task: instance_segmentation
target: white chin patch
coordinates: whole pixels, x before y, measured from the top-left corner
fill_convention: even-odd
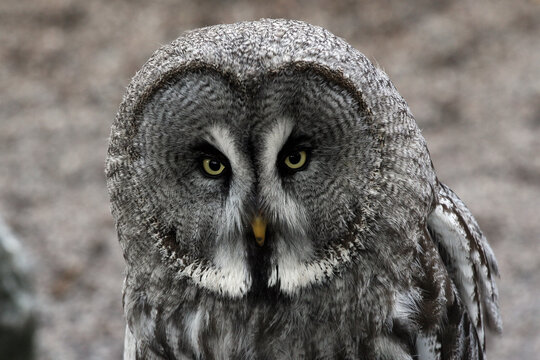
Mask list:
[[[334,276],[335,270],[340,266],[351,261],[350,250],[344,247],[339,246],[326,253],[323,258],[315,259],[307,259],[308,255],[311,257],[314,253],[311,241],[307,238],[297,238],[298,246],[305,246],[295,251],[290,251],[291,246],[281,239],[277,241],[275,253],[272,260],[272,271],[268,282],[268,286],[278,286],[280,291],[285,294],[292,296],[297,294],[301,290],[307,287],[315,286],[323,283]]]
[[[187,266],[182,272],[199,286],[220,294],[233,298],[239,298],[247,294],[252,284],[251,276],[247,264],[245,248],[240,241],[233,243],[226,243],[218,244],[215,254],[210,264],[193,263]]]
[[[264,147],[261,160],[263,165],[265,165],[263,171],[266,176],[274,174],[276,170],[275,167],[278,153],[286,142],[293,129],[293,123],[289,120],[280,118],[265,136]]]
[[[299,236],[285,240],[282,238],[275,239],[275,245],[272,260],[271,273],[268,282],[268,286],[272,287],[278,284],[281,291],[288,294],[294,294],[298,288],[304,287],[317,280],[317,275],[313,273],[310,263],[313,252],[312,241],[304,236]]]

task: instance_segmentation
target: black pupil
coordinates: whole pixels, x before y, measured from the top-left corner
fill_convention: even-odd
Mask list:
[[[208,164],[209,168],[213,171],[219,171],[221,167],[221,165],[220,161],[213,159],[211,160],[210,160]]]
[[[296,153],[289,155],[289,162],[292,164],[297,164],[299,163],[301,159],[301,155],[300,152],[296,152]]]

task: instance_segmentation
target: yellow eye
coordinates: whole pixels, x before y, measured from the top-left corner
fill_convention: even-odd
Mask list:
[[[297,170],[303,167],[306,163],[307,159],[307,155],[306,151],[301,150],[303,151],[296,151],[290,154],[286,157],[284,161],[286,166],[291,169],[296,170]]]
[[[203,169],[208,175],[216,177],[217,176],[221,175],[225,169],[225,165],[220,161],[214,158],[205,158],[202,163]]]

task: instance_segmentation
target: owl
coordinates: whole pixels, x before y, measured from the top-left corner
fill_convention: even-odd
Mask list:
[[[297,21],[264,19],[259,21],[213,26],[191,31],[156,51],[130,82],[112,127],[106,163],[107,183],[120,244],[127,267],[122,303],[127,321],[124,359],[483,359],[485,355],[485,328],[501,330],[496,283],[497,266],[492,250],[467,207],[436,175],[425,142],[408,107],[387,76],[356,49],[324,29]]]

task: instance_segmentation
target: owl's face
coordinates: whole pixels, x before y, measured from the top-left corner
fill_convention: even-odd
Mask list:
[[[424,141],[407,106],[386,75],[345,42],[322,29],[298,22],[272,20],[211,27],[190,32],[156,52],[132,80],[113,124],[107,162],[107,178],[112,210],[127,266],[126,291],[128,319],[132,306],[175,307],[187,296],[196,302],[198,294],[206,294],[215,299],[254,299],[245,294],[278,294],[297,299],[330,285],[339,288],[369,289],[369,282],[385,280],[394,283],[408,283],[402,270],[408,265],[424,220],[432,207],[435,177]]]
[[[232,297],[263,289],[275,289],[290,295],[305,287],[324,282],[347,255],[340,253],[354,246],[354,240],[363,225],[361,219],[372,210],[367,205],[368,190],[376,181],[377,159],[378,143],[369,129],[366,111],[361,98],[345,81],[339,82],[327,71],[304,69],[299,65],[292,65],[281,70],[241,82],[232,75],[225,76],[205,67],[191,69],[176,75],[155,91],[141,112],[141,124],[133,141],[133,151],[139,155],[134,164],[137,190],[140,195],[142,218],[153,218],[154,240],[164,247],[163,259],[170,271],[184,273],[178,279],[183,282],[186,276],[200,287]],[[266,224],[257,228],[256,221]]]

